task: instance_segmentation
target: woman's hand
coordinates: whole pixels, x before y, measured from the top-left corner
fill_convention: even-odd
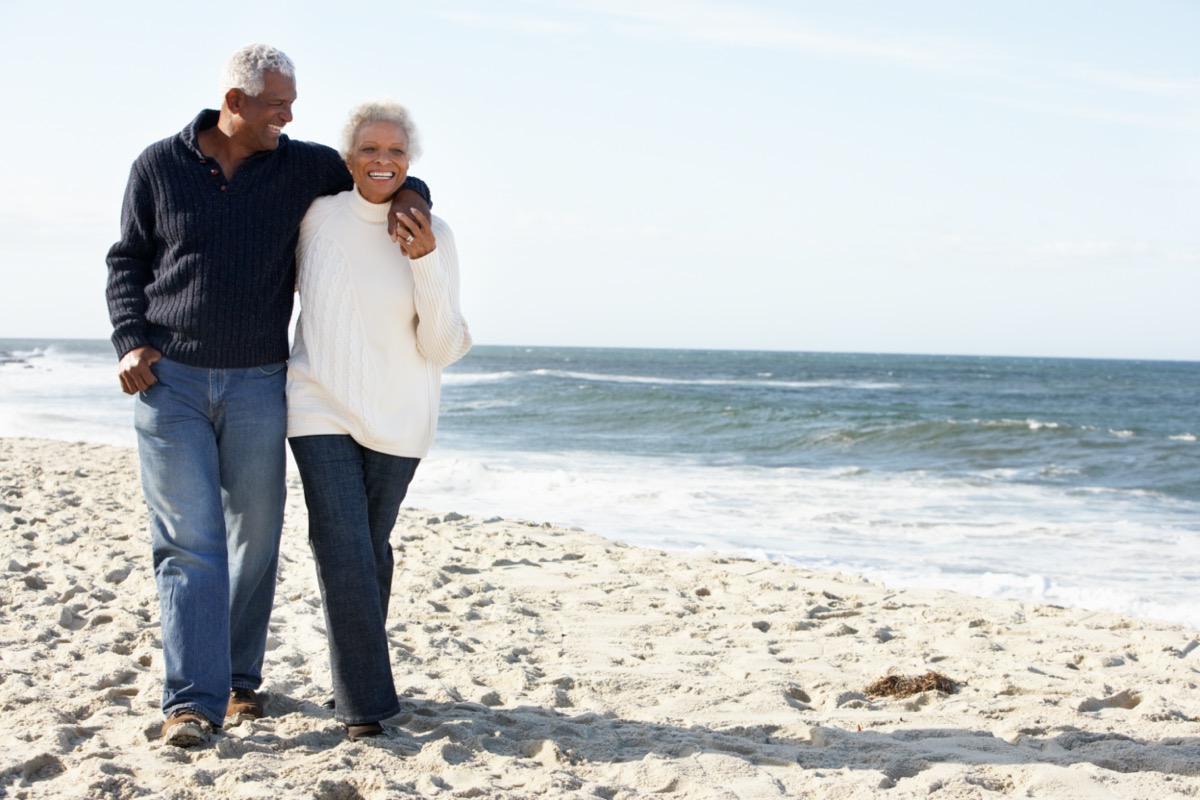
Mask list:
[[[409,208],[410,214],[406,215],[402,212],[396,212],[397,223],[393,235],[393,241],[399,242],[402,253],[410,259],[420,258],[434,251],[436,247],[436,241],[428,217],[417,208]]]

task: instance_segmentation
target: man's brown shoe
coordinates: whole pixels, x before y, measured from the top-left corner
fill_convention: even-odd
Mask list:
[[[174,710],[164,722],[161,729],[161,737],[165,744],[183,748],[195,746],[209,741],[214,729],[212,724],[201,714],[193,709],[187,708]]]
[[[231,692],[226,713],[226,726],[236,725],[248,720],[256,720],[261,718],[264,714],[263,706],[258,695],[254,690],[242,688],[233,688]]]

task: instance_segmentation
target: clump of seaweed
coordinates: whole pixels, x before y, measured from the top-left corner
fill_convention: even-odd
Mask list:
[[[864,690],[869,696],[908,697],[926,691],[934,690],[946,693],[955,693],[959,687],[959,683],[939,673],[931,671],[923,675],[913,676],[905,676],[891,675],[878,679]]]

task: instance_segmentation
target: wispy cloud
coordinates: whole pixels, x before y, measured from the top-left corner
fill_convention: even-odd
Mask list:
[[[1065,76],[1104,89],[1153,97],[1172,98],[1182,98],[1189,97],[1200,100],[1200,77],[1175,76],[1158,73],[1140,74],[1108,69],[1102,69],[1087,65],[1072,64],[1059,67],[1059,71]]]
[[[1200,131],[1200,114],[1176,104],[1146,108],[1114,99],[1099,98],[1093,95],[1084,95],[1065,86],[1034,88],[1016,86],[1006,87],[998,86],[969,91],[954,90],[947,93],[968,102],[1058,117],[1151,129]]]
[[[905,62],[915,64],[929,64],[940,61],[958,49],[958,44],[949,40],[909,41],[899,37],[849,35],[822,28],[793,15],[785,15],[747,5],[718,2],[665,0],[649,3],[620,0],[528,0],[499,12],[492,7],[466,0],[454,10],[435,10],[435,15],[453,23],[537,35],[568,35],[603,27],[622,36],[695,41],[735,47],[783,49],[825,57]]]
[[[1200,98],[1200,75],[1177,75],[1153,71],[1141,72],[1104,68],[1084,63],[1029,58],[1021,54],[999,50],[988,42],[962,37],[903,34],[852,35],[813,24],[797,14],[776,13],[747,6],[716,2],[661,2],[651,5],[615,0],[600,3],[589,0],[548,0],[548,4],[579,9],[611,17],[616,28],[632,34],[666,36],[742,47],[786,49],[826,57],[887,62],[897,65],[950,71],[967,80],[983,79],[983,83],[1039,84],[1068,92],[1083,90],[1112,92],[1155,98]]]
[[[1170,263],[1190,265],[1195,264],[1200,264],[1200,248],[1188,250],[1172,250],[1167,253],[1167,259]]]
[[[745,240],[749,234],[740,228],[703,226],[692,228],[684,226],[629,223],[616,223],[611,220],[602,220],[576,213],[557,211],[552,212],[523,210],[516,212],[504,222],[506,227],[523,235],[534,234],[541,238],[573,241],[650,242],[682,242],[717,244],[727,244]]]
[[[437,12],[436,16],[453,23],[470,27],[500,30],[527,35],[559,37],[578,33],[583,28],[578,22],[545,16],[526,15],[488,11],[462,11]]]
[[[783,49],[825,57],[930,64],[956,56],[957,44],[951,41],[920,40],[914,41],[899,37],[849,35],[821,27],[795,15],[777,13],[751,5],[718,2],[663,0],[651,4],[626,0],[548,0],[543,5],[590,13],[609,22],[617,33],[637,37],[671,38],[739,47]]]
[[[1034,245],[1028,250],[1031,256],[1053,260],[1083,262],[1126,262],[1136,260],[1156,261],[1162,259],[1163,255],[1158,248],[1146,242],[1132,241],[1107,241],[1063,241],[1045,242]]]
[[[975,37],[920,33],[916,21],[907,31],[840,29],[828,22],[816,23],[799,11],[780,11],[754,3],[707,0],[525,0],[500,14],[473,0],[464,0],[464,5],[477,9],[442,14],[446,18],[459,23],[538,35],[570,36],[603,30],[624,38],[705,43],[721,47],[781,50],[834,61],[867,63],[910,70],[915,74],[946,81],[942,91],[968,101],[1030,110],[1059,116],[1159,128],[1195,129],[1200,119],[1194,109],[1200,105],[1200,75],[1171,73],[1148,68],[1144,71],[1034,56],[997,47],[994,42]]]

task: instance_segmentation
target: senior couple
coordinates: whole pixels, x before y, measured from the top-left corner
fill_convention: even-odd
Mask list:
[[[410,482],[436,430],[441,369],[467,353],[472,341],[459,307],[458,263],[453,237],[445,222],[429,214],[429,189],[406,173],[419,148],[406,110],[391,102],[366,103],[352,111],[339,154],[323,145],[290,140],[283,132],[297,95],[293,63],[278,49],[253,44],[236,52],[224,68],[221,109],[203,111],[180,133],[149,146],[133,164],[123,203],[120,240],[109,250],[107,294],[122,390],[136,397],[135,422],[160,604],[165,675],[163,741],[184,748],[208,741],[215,730],[264,714],[259,695],[284,509],[285,435],[302,476],[310,536],[326,618],[336,714],[351,739],[384,733],[380,722],[399,712],[385,627],[393,568],[389,536]],[[289,362],[288,329],[296,287],[302,307]]]

